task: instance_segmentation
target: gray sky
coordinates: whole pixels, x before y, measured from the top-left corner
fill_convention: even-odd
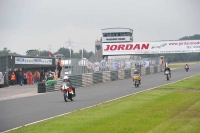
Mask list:
[[[89,51],[94,51],[94,43],[97,37],[101,38],[101,29],[105,28],[120,27],[131,28],[135,31],[133,37],[135,41],[150,41],[174,39],[178,39],[187,35],[200,34],[200,0],[0,0],[0,50],[6,47],[12,51],[24,55],[27,49],[33,49],[48,50],[50,44],[51,46],[52,52],[56,52],[61,47],[67,46],[66,42],[71,39],[75,52],[76,52],[83,47]]]

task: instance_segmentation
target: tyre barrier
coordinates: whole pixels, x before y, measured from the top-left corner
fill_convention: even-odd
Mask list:
[[[83,86],[82,85],[82,75],[76,75],[76,84],[75,88]]]
[[[146,71],[145,75],[149,75],[150,73],[150,67],[146,67],[146,69],[145,67]]]
[[[118,71],[111,71],[110,74],[111,78],[110,76],[111,80],[111,81],[118,80]]]
[[[45,82],[38,82],[37,87],[38,94],[39,93],[45,93],[46,91],[46,86]]]
[[[46,92],[50,92],[54,91],[54,85],[46,85]]]

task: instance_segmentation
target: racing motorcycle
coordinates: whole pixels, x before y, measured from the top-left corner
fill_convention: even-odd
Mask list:
[[[168,81],[169,79],[169,71],[165,71],[165,74]]]
[[[68,100],[68,99],[72,101],[73,101],[74,97],[74,94],[72,88],[70,87],[70,83],[68,82],[66,82],[62,84],[61,90],[63,93],[64,99],[66,103]]]
[[[190,67],[186,66],[185,67],[186,72],[188,72],[189,68]]]
[[[139,87],[140,84],[139,79],[140,81],[139,75],[134,75],[133,77],[133,81],[136,88]]]

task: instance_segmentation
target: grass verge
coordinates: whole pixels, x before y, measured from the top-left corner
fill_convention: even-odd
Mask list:
[[[199,64],[199,62],[181,62],[179,63],[170,63],[168,64],[170,68],[184,68],[185,64],[188,64],[189,66],[197,64]]]
[[[75,133],[136,133],[159,133],[163,132],[168,133],[199,133],[200,129],[200,75],[172,84],[168,85],[152,90],[140,93],[120,99],[116,100],[112,102],[102,104],[88,109],[76,111],[70,114],[59,117],[28,126],[20,128],[10,132],[17,133],[38,133],[44,132],[53,133],[62,133],[66,132]]]

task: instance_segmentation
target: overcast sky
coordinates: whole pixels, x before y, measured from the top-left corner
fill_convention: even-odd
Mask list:
[[[51,44],[51,51],[56,52],[61,47],[67,46],[67,42],[70,38],[75,51],[76,52],[84,46],[85,49],[89,51],[94,51],[94,43],[97,37],[99,38],[102,36],[101,29],[106,28],[120,27],[131,28],[135,31],[133,37],[134,41],[150,41],[174,39],[178,39],[184,36],[189,35],[200,34],[200,0],[0,0],[0,50],[6,47],[12,51],[24,55],[28,49],[33,49],[48,50]]]

